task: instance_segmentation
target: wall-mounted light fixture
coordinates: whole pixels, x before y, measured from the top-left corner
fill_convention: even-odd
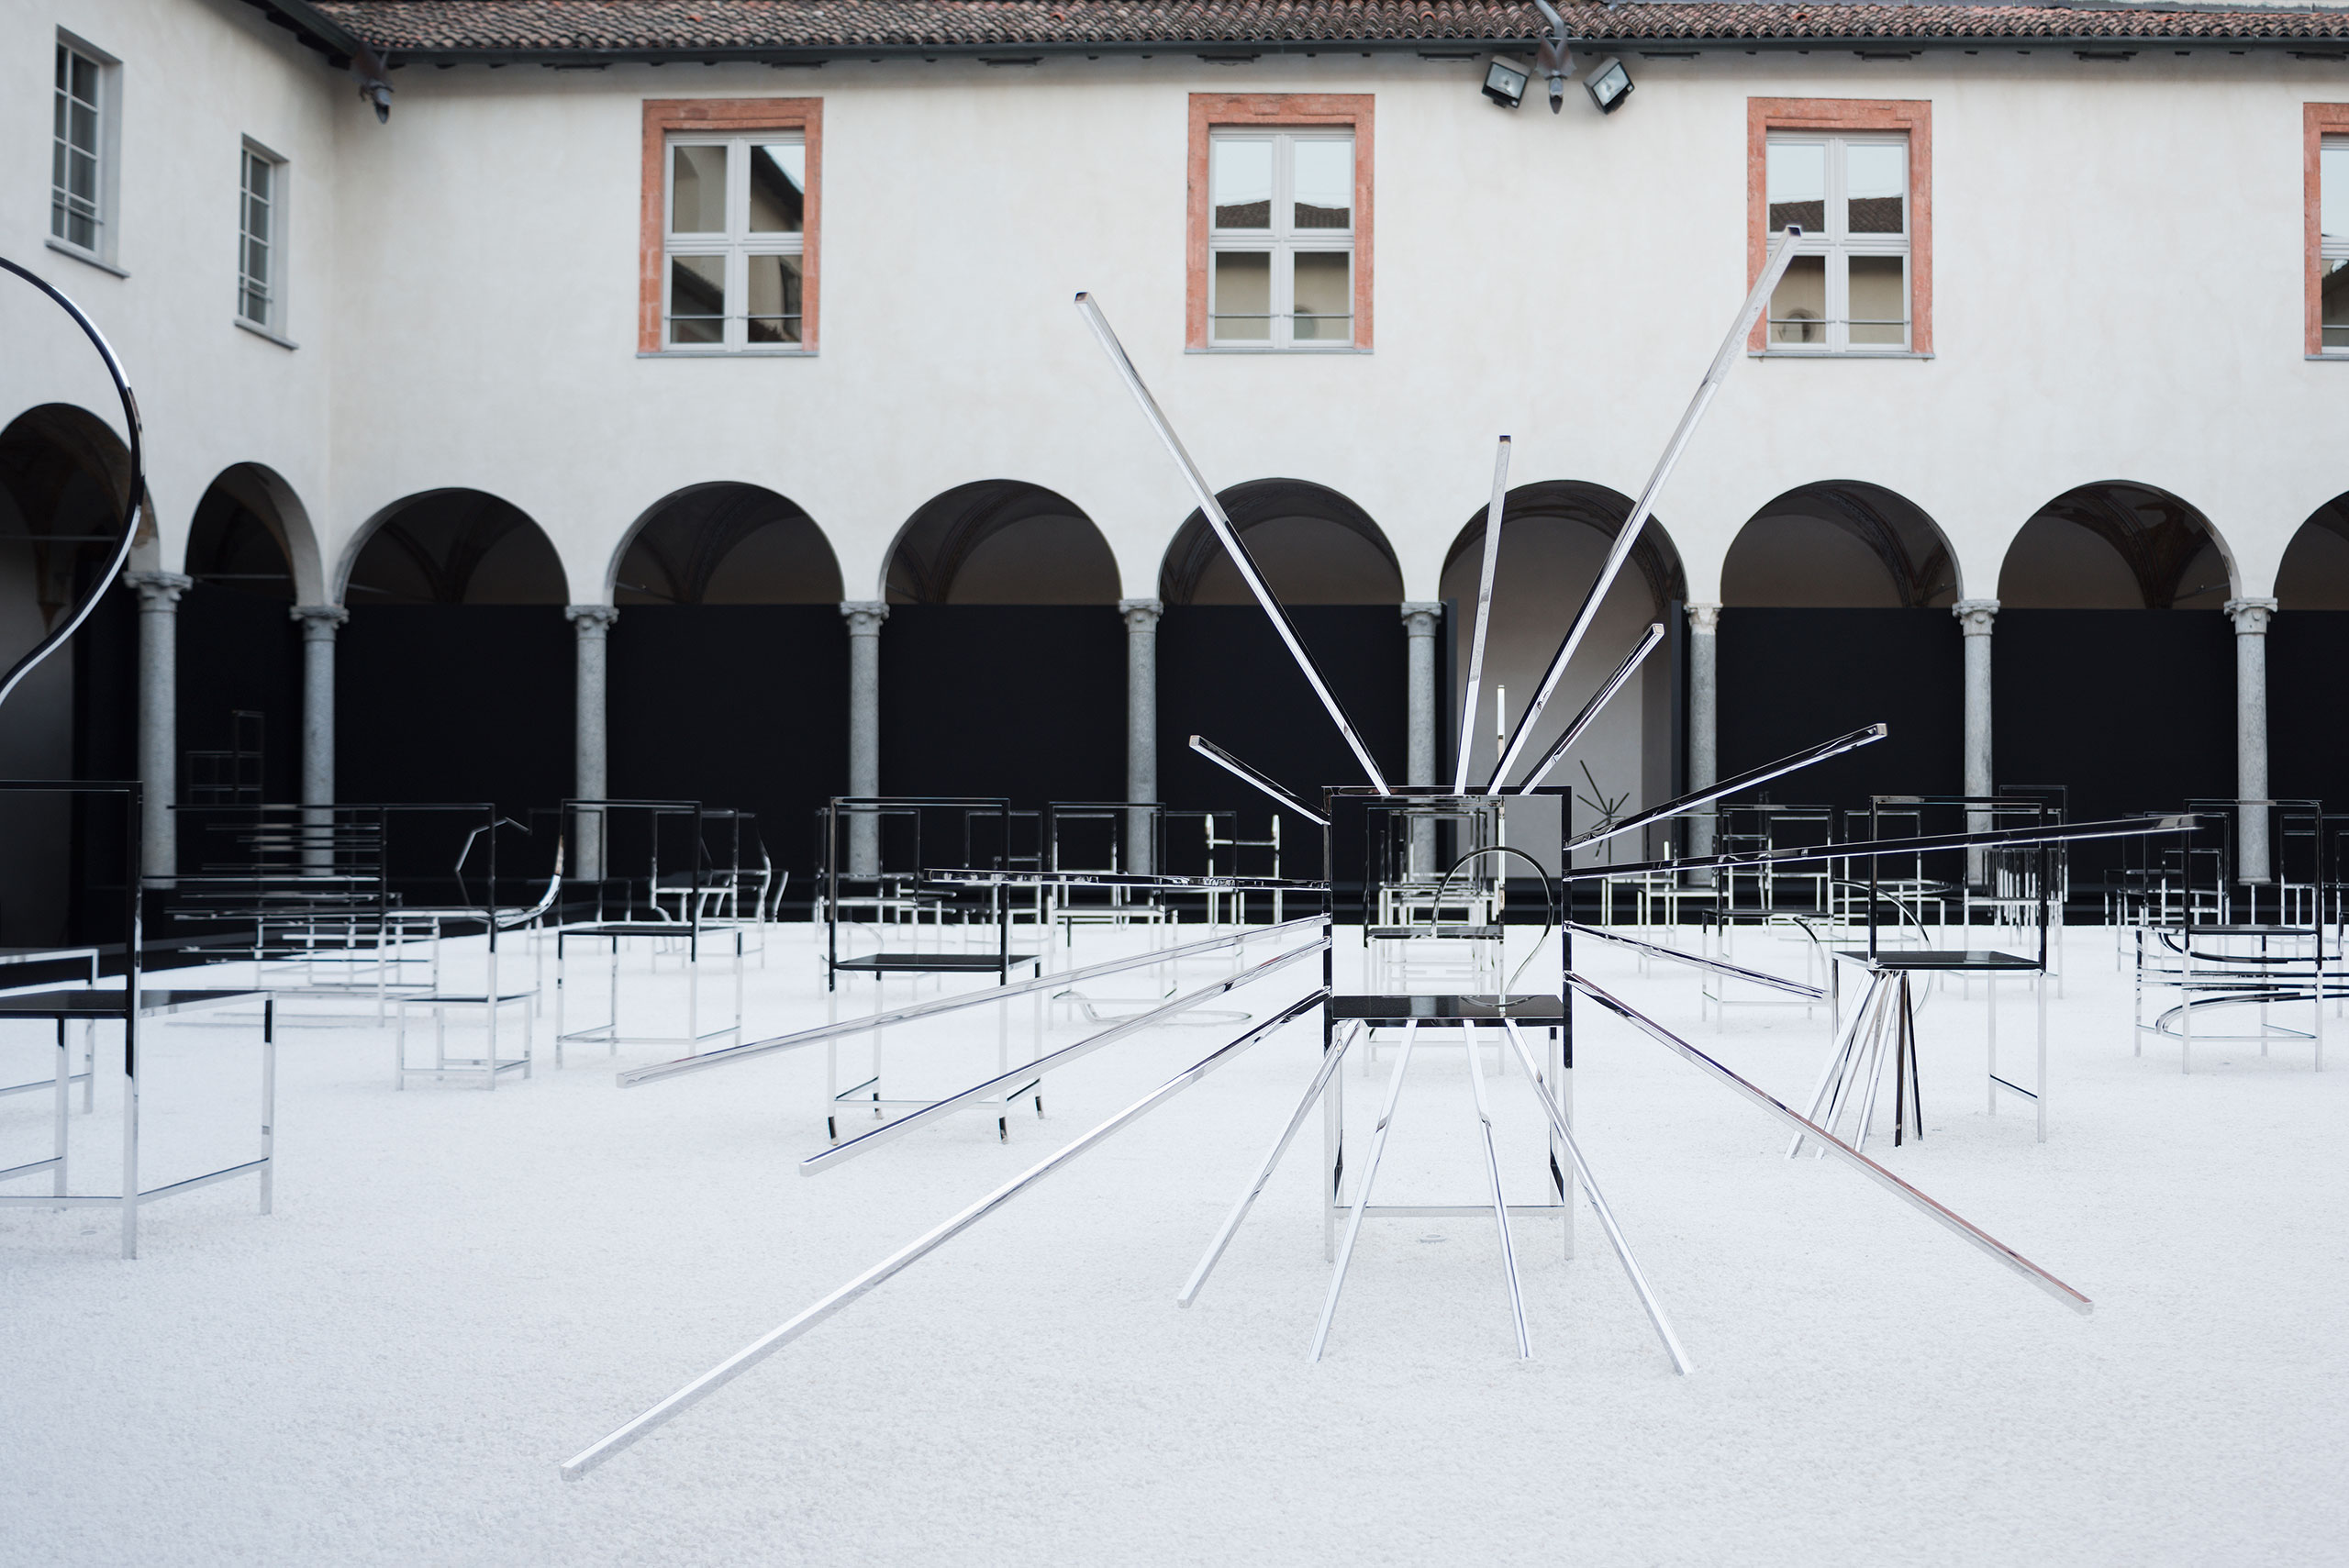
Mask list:
[[[1610,57],[1597,62],[1585,78],[1585,85],[1594,104],[1602,114],[1612,114],[1631,93],[1634,85],[1620,61]]]
[[[1513,109],[1520,106],[1530,79],[1530,72],[1526,67],[1506,56],[1495,55],[1487,61],[1482,86],[1483,95],[1498,106]]]

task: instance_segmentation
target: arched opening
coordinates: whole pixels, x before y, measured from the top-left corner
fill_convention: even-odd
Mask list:
[[[1653,622],[1663,621],[1669,636],[1544,784],[1570,789],[1578,829],[1669,799],[1675,791],[1675,658],[1687,588],[1678,554],[1664,528],[1652,517],[1645,525],[1538,727],[1517,776],[1553,741]],[[1471,787],[1482,787],[1500,752],[1498,698],[1505,691],[1509,724],[1524,710],[1632,509],[1632,500],[1605,485],[1554,480],[1517,487],[1507,497],[1470,769]],[[1448,719],[1442,727],[1442,779],[1451,781],[1469,664],[1487,518],[1479,507],[1451,545],[1441,578],[1441,595],[1452,609]],[[1511,808],[1511,840],[1553,862],[1560,835],[1553,800],[1540,798]],[[1615,859],[1635,859],[1642,844],[1631,840],[1616,847]]]
[[[820,528],[796,503],[769,490],[745,484],[723,483],[689,487],[664,499],[644,516],[616,562],[611,600],[617,606],[786,605],[837,605],[844,597],[837,559]]]
[[[1914,502],[1883,486],[1854,480],[1832,480],[1798,486],[1766,504],[1741,529],[1723,561],[1718,659],[1718,773],[1730,776],[1869,724],[1887,723],[1887,739],[1769,785],[1759,794],[1781,805],[1863,806],[1874,793],[1953,795],[1963,789],[1963,655],[1959,625],[1950,612],[1962,589],[1955,556],[1940,527]]]
[[[511,812],[560,799],[573,787],[574,636],[562,613],[569,595],[560,559],[540,528],[510,502],[482,492],[451,488],[402,500],[378,516],[351,559],[344,602],[351,617],[337,637],[337,797],[349,802],[492,802]]]
[[[1724,606],[1798,608],[1934,608],[1954,604],[1959,586],[1954,558],[1938,525],[1911,501],[1880,486],[1856,481],[1831,481],[1799,486],[1767,504],[1741,529],[1725,559],[1720,580]]]
[[[1051,490],[1016,481],[986,481],[955,487],[921,506],[905,525],[892,550],[885,575],[886,600],[890,605],[1115,605],[1120,595],[1119,574],[1113,552],[1092,521],[1072,503]]]
[[[128,452],[104,420],[72,405],[46,405],[27,410],[0,429],[0,667],[12,665],[60,625],[95,587],[119,540]],[[120,778],[136,776],[137,604],[129,588],[112,585],[67,646],[53,654],[10,696],[0,728],[0,777]],[[120,940],[120,819],[107,808],[76,809],[63,797],[20,796],[0,801],[0,944],[34,945],[74,940]]]
[[[2071,817],[2084,820],[2180,806],[2188,798],[2225,798],[2234,795],[2234,663],[2232,628],[2218,610],[2232,594],[2231,560],[2219,535],[2198,508],[2171,493],[2132,482],[2112,481],[2076,487],[2041,506],[2016,533],[2000,565],[1993,662],[1994,760],[2000,783],[2064,784]],[[2113,845],[2090,843],[2072,852],[2075,883],[2094,883],[2120,861]]]
[[[1300,480],[1269,479],[1245,483],[1218,494],[1218,499],[1275,594],[1287,606],[1397,604],[1403,598],[1403,578],[1395,552],[1377,525],[1358,505],[1334,490]],[[1252,605],[1254,600],[1205,517],[1195,510],[1178,531],[1163,560],[1159,597],[1168,606]]]
[[[1094,523],[1068,498],[1030,483],[993,479],[951,488],[919,507],[898,533],[883,576],[891,615],[882,636],[883,682],[882,774],[891,794],[1008,795],[1021,806],[1123,799],[1125,793],[1126,634],[1117,611],[1121,582],[1114,554]]]
[[[840,605],[844,595],[838,559],[819,525],[795,501],[768,489],[739,482],[691,485],[661,500],[643,516],[614,559],[610,593],[619,613],[608,634],[607,701],[608,790],[618,798],[683,798],[754,814],[758,840],[799,888],[812,870],[810,815],[847,784],[847,649]]]
[[[2349,611],[2349,494],[2343,494],[2318,507],[2301,525],[2283,553],[2276,577],[2275,595],[2283,611]]]
[[[194,582],[179,602],[176,720],[182,803],[206,805],[292,800],[298,796],[301,695],[299,630],[287,611],[299,598],[296,550],[310,563],[317,557],[306,515],[280,477],[258,464],[239,463],[224,470],[206,489],[193,516],[183,570]]]
[[[1158,751],[1162,799],[1171,806],[1237,810],[1243,833],[1261,838],[1266,818],[1264,797],[1188,751],[1191,733],[1211,739],[1308,797],[1322,785],[1365,783],[1362,769],[1256,604],[1205,517],[1195,510],[1177,531],[1163,558],[1158,594],[1165,608],[1158,630]],[[1398,611],[1405,587],[1396,552],[1374,519],[1350,498],[1326,487],[1299,480],[1265,478],[1219,492],[1220,503],[1390,781],[1404,778],[1408,724],[1408,639]],[[1290,818],[1284,872],[1318,865],[1318,831],[1302,818]]]
[[[2013,539],[2001,565],[1998,596],[2003,609],[2218,609],[2232,594],[2232,570],[2219,538],[2199,511],[2168,492],[2123,481],[2076,487],[2043,506]]]
[[[377,518],[353,560],[344,596],[346,606],[442,605],[564,605],[568,597],[561,562],[550,539],[525,513],[502,498],[474,490],[451,489],[427,493],[398,503]]]

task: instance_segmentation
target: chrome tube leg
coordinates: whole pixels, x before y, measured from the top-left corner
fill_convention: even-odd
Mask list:
[[[1849,1081],[1850,1068],[1847,1059],[1852,1053],[1875,999],[1881,976],[1872,973],[1868,984],[1854,1010],[1848,1030],[1837,1035],[1804,1113],[1805,1118],[1821,1127],[1831,1126],[1833,1101],[1840,1098],[1843,1084]],[[1806,1137],[1798,1131],[1790,1140],[1786,1156],[1791,1160],[1798,1155]]]
[[[1572,1131],[1570,1122],[1560,1115],[1548,1095],[1537,1095],[1551,1119],[1553,1131],[1564,1144],[1595,1211],[1624,1272],[1677,1373],[1684,1375],[1694,1370],[1666,1316],[1638,1265]],[[1504,1019],[1505,1034],[1520,1062],[1530,1077],[1536,1075],[1534,1064],[1515,1021]]]
[[[2179,990],[2181,1000],[2180,1009],[2181,1073],[2190,1074],[2192,1038],[2192,995],[2193,963],[2191,925],[2182,928],[2180,982]]]
[[[273,1207],[273,1128],[276,1094],[276,1056],[274,1040],[274,997],[264,997],[262,1040],[262,1113],[261,1145],[262,1164],[259,1175],[259,1212],[263,1215],[272,1214]]]
[[[1986,1006],[1987,1013],[1987,1116],[1997,1118],[1998,1107],[1997,1016],[1997,975],[1992,973],[1986,976]]]
[[[1248,1185],[1222,1224],[1176,1298],[1180,1307],[1193,1305],[1202,1286],[1275,1171],[1286,1151],[1316,1104],[1329,1088],[1346,1051],[1363,1030],[1359,1024],[1338,1038],[1325,1057],[1293,1113]]]
[[[56,1080],[54,1090],[52,1155],[56,1162],[52,1171],[52,1195],[62,1198],[69,1193],[67,1163],[71,1096],[71,1058],[67,1019],[61,1016],[56,1021]],[[67,1206],[61,1204],[58,1208],[61,1212]]]
[[[1375,1176],[1414,1047],[1417,1024],[1406,1024],[1404,1040],[1381,1112],[1375,1126],[1368,1161],[1335,1263],[1330,1286],[1313,1340],[1309,1361],[1318,1362],[1322,1357],[1351,1259],[1368,1207]]]
[[[97,1028],[95,1020],[84,1022],[83,1029],[84,1054],[84,1068],[83,1110],[85,1116],[95,1111],[95,1095]]]
[[[127,1260],[136,1259],[139,1203],[139,1157],[141,1042],[135,1036],[135,1027],[127,1020],[124,1048],[124,1084],[121,1229],[122,1256]]]
[[[2035,980],[2035,1052],[2034,1108],[2036,1118],[2036,1141],[2045,1142],[2047,1134],[2047,977],[2043,972]]]
[[[1530,1338],[1498,1165],[1493,1127],[1486,1097],[1476,1026],[1464,1022],[1461,1029],[1466,1049],[1475,1110],[1477,1118],[1520,1357],[1531,1359]]]
[[[1342,1073],[1333,1073],[1323,1100],[1323,1205],[1325,1261],[1335,1262],[1338,1239],[1337,1218],[1342,1200],[1344,1155],[1342,1093],[1344,1079]],[[1364,1023],[1354,1037],[1362,1040],[1365,1061],[1369,1054],[1370,1028]]]
[[[1579,1180],[1572,1161],[1560,1143],[1553,1129],[1550,1139],[1550,1154],[1561,1206],[1564,1259],[1571,1261],[1576,1254],[1576,1217]],[[1551,1094],[1562,1119],[1570,1125],[1574,1115],[1572,1070],[1565,1065],[1565,1041],[1563,1028],[1549,1031],[1548,1068],[1553,1075],[1551,1086],[1545,1086],[1538,1080],[1532,1084],[1537,1094]]]

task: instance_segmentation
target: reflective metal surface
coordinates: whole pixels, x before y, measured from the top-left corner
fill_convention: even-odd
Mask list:
[[[1465,795],[1474,751],[1474,730],[1479,711],[1482,679],[1507,493],[1507,484],[1511,450],[1510,437],[1499,437],[1480,566],[1477,605],[1473,629],[1469,669],[1462,706],[1453,794]]]

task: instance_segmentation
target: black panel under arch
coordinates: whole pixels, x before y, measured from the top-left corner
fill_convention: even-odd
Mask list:
[[[1777,802],[1863,806],[1871,794],[1955,795],[1963,784],[1963,669],[1959,626],[1947,609],[1733,608],[1721,612],[1719,635],[1719,775],[1726,778],[1877,721],[1888,726],[1886,740],[1765,786]]]
[[[355,606],[337,637],[336,794],[345,803],[488,801],[517,816],[570,794],[572,786],[575,655],[573,631],[559,606],[396,605]]]
[[[887,795],[1008,796],[1018,808],[1037,808],[1049,802],[1124,799],[1127,669],[1126,629],[1114,606],[893,606],[881,631],[881,786]]]
[[[803,904],[813,869],[813,814],[847,784],[848,663],[846,626],[836,605],[632,606],[623,607],[609,633],[607,676],[608,782],[616,798],[682,798],[756,813],[759,835],[778,870],[792,873],[785,902]]]

